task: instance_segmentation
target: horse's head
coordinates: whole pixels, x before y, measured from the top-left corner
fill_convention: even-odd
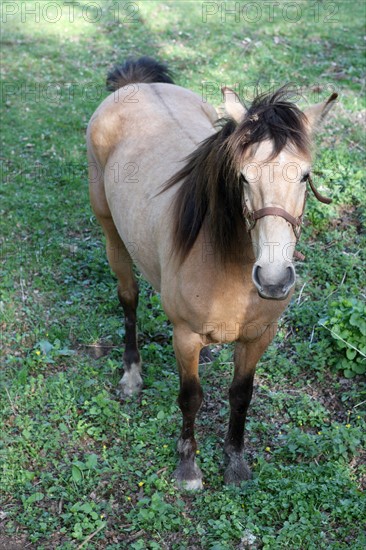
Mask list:
[[[255,257],[252,278],[260,296],[264,298],[281,300],[286,298],[295,282],[295,270],[293,264],[293,259],[296,243],[299,237],[304,209],[308,182],[319,200],[328,201],[316,192],[310,179],[311,161],[311,144],[312,136],[318,123],[329,110],[338,94],[333,94],[327,101],[314,105],[303,112],[286,99],[287,92],[283,89],[274,94],[257,98],[249,109],[245,109],[234,92],[228,88],[223,88],[226,112],[237,122],[237,128],[230,137],[230,146],[234,151],[234,160],[241,175],[243,215],[252,240]]]

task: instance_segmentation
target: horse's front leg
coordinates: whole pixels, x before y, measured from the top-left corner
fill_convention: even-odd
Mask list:
[[[224,476],[224,480],[226,484],[240,484],[240,482],[251,478],[251,472],[243,456],[244,442],[244,431],[247,412],[251,400],[253,389],[253,383],[256,365],[258,361],[273,338],[276,331],[272,324],[257,340],[247,343],[237,342],[234,357],[234,376],[232,384],[229,391],[230,413],[229,427],[225,440],[224,448],[227,466]]]
[[[203,394],[199,379],[198,369],[199,355],[202,344],[199,336],[186,330],[175,328],[173,339],[174,349],[179,369],[180,379],[180,390],[178,399],[178,403],[183,415],[183,423],[181,435],[178,444],[178,451],[180,460],[177,468],[174,473],[174,477],[178,485],[185,489],[195,490],[202,488],[202,474],[200,469],[196,463],[196,454],[197,446],[194,434],[194,426],[196,415],[202,403]]]

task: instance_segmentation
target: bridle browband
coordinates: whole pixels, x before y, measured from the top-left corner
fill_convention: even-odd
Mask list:
[[[301,214],[296,218],[285,210],[279,207],[267,207],[254,211],[250,211],[245,204],[243,210],[244,219],[246,224],[247,231],[250,232],[255,227],[257,220],[267,216],[278,216],[283,218],[291,224],[297,241],[299,240],[301,232],[301,227],[303,222],[303,218],[308,191],[306,190],[304,199],[303,208]],[[331,204],[332,200],[320,194],[315,187],[309,174],[307,178],[311,189],[317,199],[321,202],[327,204]],[[295,256],[300,259],[304,259],[303,255],[295,251]]]

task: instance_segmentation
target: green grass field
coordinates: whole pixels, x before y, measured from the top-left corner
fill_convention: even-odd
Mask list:
[[[365,239],[364,178],[364,39],[365,3],[353,1],[242,2],[108,1],[66,3],[59,1],[6,1],[0,5],[2,26],[1,245],[1,466],[0,549],[213,549],[365,549],[365,522],[365,401],[365,292],[362,268]],[[116,284],[105,257],[103,237],[89,206],[85,136],[87,121],[105,96],[105,75],[112,65],[130,55],[153,55],[170,64],[177,83],[202,94],[217,107],[220,103],[220,85],[237,85],[247,102],[257,88],[262,91],[290,82],[304,91],[301,106],[323,100],[335,89],[340,99],[318,137],[314,176],[317,187],[334,200],[328,208],[310,197],[300,247],[307,261],[297,264],[297,291],[280,324],[278,335],[258,366],[246,437],[246,454],[254,472],[253,480],[238,488],[223,486],[223,440],[228,419],[228,389],[232,372],[232,350],[227,345],[217,352],[213,363],[200,368],[205,400],[197,421],[198,459],[204,474],[205,490],[195,495],[178,491],[172,481],[181,416],[177,404],[178,376],[171,344],[171,328],[160,306],[159,296],[140,278],[139,337],[144,366],[144,389],[141,399],[120,403],[117,392],[123,349],[123,322],[116,296]]]

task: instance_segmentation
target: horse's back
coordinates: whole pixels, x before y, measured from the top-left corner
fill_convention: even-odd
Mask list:
[[[195,149],[200,142],[215,131],[213,125],[217,117],[216,112],[212,106],[206,103],[195,93],[175,85],[154,83],[150,84],[134,84],[121,88],[106,98],[94,114],[88,126],[88,147],[90,159],[95,159],[103,173],[103,178],[90,184],[95,186],[102,185],[111,215],[122,240],[133,253],[133,258],[145,276],[155,287],[160,288],[160,268],[170,257],[170,241],[172,230],[170,207],[176,188],[160,193],[162,186],[182,165],[182,160]]]
[[[207,136],[217,118],[215,109],[194,92],[176,85],[156,83],[150,84],[143,84],[131,84],[119,89],[104,100],[94,113],[89,123],[87,132],[88,140],[88,147],[92,149],[100,164],[104,168],[112,151],[122,148],[133,147],[132,155],[139,158],[140,152],[147,153],[146,144],[151,140],[149,146],[154,150],[160,142],[173,146],[178,145],[185,153],[186,149],[192,149],[203,139]],[[165,147],[165,152],[169,154],[169,147]],[[175,158],[179,151],[175,150]],[[130,153],[129,149],[126,154]]]

